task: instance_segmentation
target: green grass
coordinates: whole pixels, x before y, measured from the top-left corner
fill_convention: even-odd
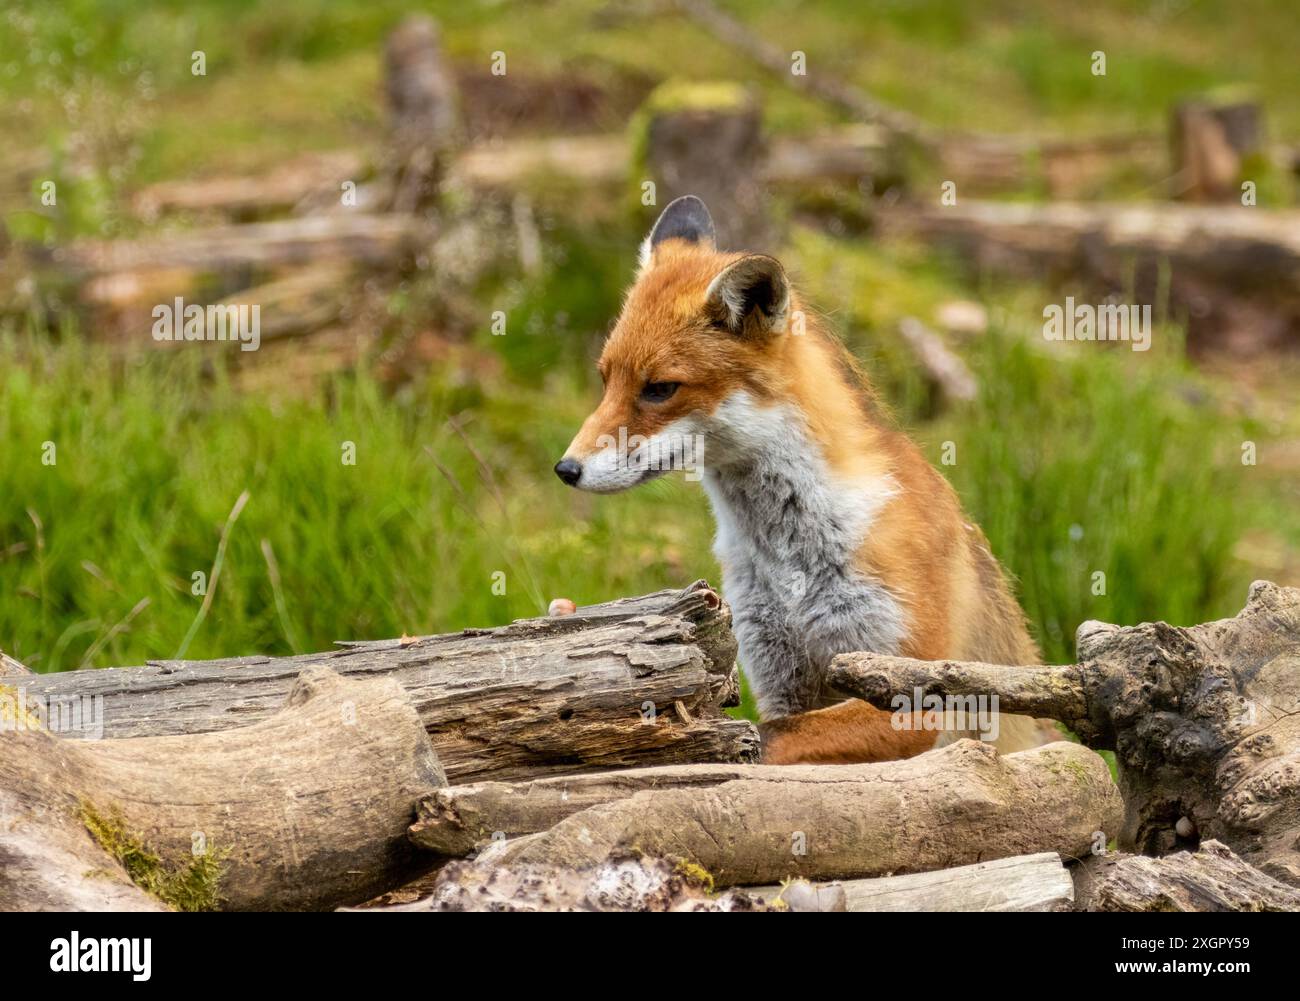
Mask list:
[[[68,0],[59,4],[19,0],[0,15],[0,133],[18,138],[0,150],[0,169],[19,164],[57,181],[79,207],[58,212],[65,233],[130,231],[134,221],[118,208],[132,190],[153,180],[268,169],[302,150],[375,147],[383,138],[382,49],[384,36],[412,7],[398,0],[272,2],[151,0]],[[1085,5],[1002,0],[973,6],[960,0],[825,0],[762,4],[750,0],[723,5],[780,48],[805,52],[809,74],[832,73],[941,128],[1073,137],[1141,131],[1164,134],[1171,104],[1186,95],[1243,85],[1263,100],[1271,135],[1285,141],[1300,133],[1300,62],[1293,58],[1294,39],[1300,36],[1300,7],[1282,0],[1247,0],[1230,6],[1212,2],[1109,0]],[[445,50],[460,70],[484,73],[495,51],[506,52],[509,73],[538,87],[582,81],[610,94],[642,93],[664,79],[723,80],[745,84],[761,95],[767,129],[773,133],[804,133],[842,118],[842,112],[805,96],[679,16],[636,12],[613,18],[604,0],[440,2],[423,5],[442,25]],[[1148,198],[1162,180],[1148,171],[1108,178],[1099,195]],[[1290,179],[1260,164],[1260,204],[1288,203],[1295,197]],[[41,212],[30,189],[0,190],[0,213]],[[1092,52],[1107,53],[1106,76],[1091,73]],[[206,55],[206,76],[190,70],[194,50]]]
[[[709,550],[712,521],[698,487],[671,478],[619,497],[594,497],[565,490],[548,471],[594,399],[566,359],[542,382],[505,374],[475,388],[431,379],[387,398],[365,370],[335,380],[324,394],[278,400],[239,394],[222,374],[204,375],[204,351],[152,355],[125,365],[73,339],[56,344],[10,336],[0,346],[0,438],[8,448],[0,482],[0,645],[41,671],[129,663],[178,655],[204,604],[190,584],[196,571],[211,576],[221,534],[242,491],[250,497],[233,523],[209,610],[185,652],[190,657],[322,649],[335,640],[452,630],[541,613],[553,596],[592,602],[718,575]],[[1233,613],[1243,601],[1246,573],[1231,557],[1232,544],[1245,525],[1233,498],[1249,494],[1251,469],[1232,464],[1245,430],[1211,406],[1185,403],[1186,371],[1126,352],[1095,350],[1055,358],[1021,337],[994,334],[975,358],[985,392],[978,402],[916,429],[934,462],[944,440],[956,442],[957,464],[944,468],[1012,574],[1049,660],[1070,659],[1074,627],[1086,617],[1126,623],[1158,618],[1185,624]],[[1106,595],[1092,595],[1092,574],[1106,572]],[[46,441],[56,446],[56,465],[41,464]],[[356,444],[356,466],[341,461],[348,440]],[[535,351],[518,335],[510,350]],[[505,594],[492,584],[504,572]]]
[[[0,646],[41,671],[136,662],[178,654],[204,599],[191,588],[196,571],[210,576],[222,530],[241,492],[250,497],[233,526],[209,612],[186,652],[191,657],[328,648],[333,640],[459,629],[542,613],[552,596],[583,602],[680,583],[714,569],[697,558],[709,530],[702,500],[677,482],[599,504],[564,488],[549,472],[582,416],[587,401],[572,387],[558,400],[541,390],[490,386],[480,407],[464,411],[467,389],[432,382],[388,400],[365,372],[336,381],[321,397],[277,402],[240,394],[223,378],[207,379],[198,353],[183,352],[119,366],[102,350],[71,341],[55,347],[9,338],[0,348],[0,438],[6,446],[0,484]],[[342,463],[344,442],[356,445],[356,465]],[[55,444],[55,465],[42,465],[46,441]],[[504,572],[505,594],[492,586]]]
[[[475,332],[473,347],[501,359],[500,374],[433,374],[389,396],[366,368],[297,398],[237,392],[216,346],[126,360],[66,329],[60,336],[5,334],[0,347],[0,646],[44,671],[155,659],[323,649],[335,640],[452,630],[540,613],[554,596],[587,603],[719,575],[709,551],[713,523],[699,489],[669,478],[627,495],[595,498],[564,489],[549,472],[599,390],[590,364],[630,275],[638,238],[649,222],[596,193],[555,186],[535,198],[549,265],[535,278],[495,274],[474,292],[484,311],[506,310],[509,335]],[[944,440],[957,444],[957,465],[942,467],[1008,567],[1049,660],[1070,659],[1074,627],[1083,619],[1199,621],[1235,612],[1251,572],[1231,555],[1237,537],[1252,530],[1296,544],[1300,525],[1277,470],[1239,466],[1239,441],[1277,431],[1244,425],[1182,362],[1173,327],[1149,355],[1075,347],[1050,355],[1025,322],[1058,293],[1032,284],[972,286],[955,264],[914,246],[866,244],[798,231],[783,257],[815,305],[826,311],[936,462]],[[410,8],[396,0],[297,3],[75,0],[11,5],[0,18],[0,131],[21,141],[0,150],[0,172],[17,153],[47,153],[61,194],[57,211],[33,211],[32,190],[0,190],[0,209],[10,233],[38,239],[130,230],[127,195],[149,180],[270,168],[301,149],[364,148],[382,138],[381,51],[384,35]],[[1244,82],[1263,97],[1276,138],[1300,132],[1300,63],[1291,55],[1300,9],[1280,2],[1051,4],[803,0],[784,4],[725,3],[764,35],[942,127],[1075,134],[1164,129],[1168,106],[1180,93]],[[838,118],[674,16],[603,18],[601,0],[433,4],[449,55],[462,68],[482,68],[498,48],[521,79],[584,78],[615,90],[671,79],[740,81],[760,91],[771,132],[809,131]],[[978,403],[940,414],[892,332],[900,315],[929,319],[936,302],[975,296],[1009,319],[970,353],[985,391]],[[212,573],[223,531],[229,536],[206,613],[192,575]],[[190,75],[191,50],[207,52],[208,76]],[[1107,51],[1107,77],[1088,73],[1088,56]],[[402,316],[420,324],[426,304],[412,299]],[[356,443],[357,465],[341,463],[343,442]],[[57,465],[41,464],[45,441],[56,445]],[[1092,594],[1094,572],[1106,573],[1106,595]]]

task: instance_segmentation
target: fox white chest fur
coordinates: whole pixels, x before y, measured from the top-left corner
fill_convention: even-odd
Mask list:
[[[897,491],[889,477],[847,482],[836,479],[809,435],[800,412],[787,405],[760,406],[743,390],[730,396],[708,420],[709,442],[703,479],[718,524],[714,550],[723,568],[723,588],[731,607],[743,665],[765,718],[783,716],[824,705],[823,678],[831,659],[838,653],[859,650],[896,654],[905,631],[902,607],[884,587],[855,569],[852,561],[880,510]]]

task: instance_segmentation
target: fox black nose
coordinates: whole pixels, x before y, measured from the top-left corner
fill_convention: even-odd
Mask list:
[[[565,483],[571,486],[576,485],[582,474],[582,467],[580,463],[570,458],[564,458],[555,465],[554,470],[557,476]]]

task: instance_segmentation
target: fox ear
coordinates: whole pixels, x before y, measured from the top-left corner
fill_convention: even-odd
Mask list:
[[[736,335],[759,338],[783,332],[786,326],[790,297],[789,283],[783,268],[776,259],[764,255],[748,255],[727,267],[713,279],[706,292],[706,313],[712,322]]]
[[[694,195],[685,195],[674,200],[665,208],[641,246],[640,265],[642,269],[651,262],[655,246],[666,239],[679,239],[702,245],[711,251],[716,249],[714,225],[709,212],[703,201]]]

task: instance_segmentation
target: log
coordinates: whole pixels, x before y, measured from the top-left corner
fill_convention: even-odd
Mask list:
[[[336,204],[341,197],[343,181],[359,182],[367,169],[364,157],[352,151],[329,151],[298,156],[278,165],[268,173],[253,175],[226,175],[189,180],[159,182],[140,189],[132,198],[132,210],[143,220],[153,222],[161,215],[175,212],[224,213],[244,220],[293,209],[305,199],[328,196]]]
[[[898,324],[899,334],[910,350],[917,363],[931,384],[935,386],[943,398],[949,402],[970,402],[978,396],[978,385],[973,374],[962,359],[948,348],[941,337],[914,317],[904,317]]]
[[[422,725],[399,685],[391,678],[345,679],[324,667],[303,670],[278,713],[260,722],[215,733],[83,741],[66,740],[43,728],[6,728],[0,735],[0,859],[0,909],[150,909],[160,901],[140,896],[144,888],[167,904],[185,909],[325,909],[362,902],[431,868],[437,861],[417,850],[405,836],[415,800],[447,781]]]
[[[1008,203],[961,199],[956,205],[885,207],[877,214],[883,231],[948,246],[977,268],[1050,278],[1080,280],[1098,291],[1098,302],[1110,291],[1121,292],[1126,302],[1152,305],[1167,298],[1173,315],[1186,315],[1191,348],[1225,348],[1245,355],[1300,344],[1300,212],[1257,207],[1148,203]]]
[[[79,280],[112,273],[176,270],[215,271],[248,268],[267,268],[327,260],[347,260],[374,266],[391,266],[428,248],[435,236],[432,224],[406,215],[342,213],[332,215],[214,227],[164,236],[127,240],[79,240],[50,252],[49,261]]]
[[[279,658],[253,656],[211,661],[152,661],[148,666],[72,672],[28,678],[21,687],[28,701],[52,704],[102,696],[102,733],[109,737],[208,733],[265,719],[277,710],[300,670],[321,663],[347,677],[391,676],[407,691],[451,779],[458,784],[492,778],[505,780],[629,766],[705,761],[748,761],[757,755],[757,732],[749,721],[729,719],[721,710],[739,699],[729,609],[702,580],[688,587],[586,607],[562,618],[525,619],[497,629],[468,629],[458,634],[350,644],[331,652]]]
[[[417,819],[408,832],[411,839],[423,849],[448,857],[467,856],[501,837],[512,838],[545,830],[571,815],[591,807],[625,799],[639,792],[656,789],[706,789],[737,780],[755,778],[771,773],[765,766],[740,764],[701,764],[642,768],[542,778],[526,782],[486,782],[457,785],[438,790],[416,804]]]
[[[1122,809],[1104,760],[1076,744],[1060,742],[1004,757],[981,742],[964,740],[904,761],[859,765],[750,766],[744,777],[702,788],[692,785],[688,768],[684,786],[656,787],[578,811],[539,833],[493,842],[478,855],[484,865],[546,864],[577,867],[594,865],[634,848],[651,855],[677,855],[710,873],[717,886],[762,885],[794,877],[824,880],[920,871],[1048,850],[1075,857],[1089,850],[1098,832],[1116,827]],[[482,817],[483,829],[496,829],[493,818]]]
[[[1074,884],[1059,855],[1046,852],[921,873],[856,880],[811,887],[820,893],[810,901],[804,891],[792,895],[791,888],[802,884],[768,887],[747,887],[746,891],[770,904],[780,897],[794,910],[842,910],[852,912],[992,912],[1011,911],[1052,912],[1073,910],[1075,895]],[[827,890],[838,888],[840,900],[827,899]]]
[[[1075,637],[1080,664],[1055,667],[1015,667],[946,661],[927,662],[863,653],[840,655],[828,673],[833,687],[885,709],[896,692],[913,696],[995,696],[1000,711],[1052,717],[1063,722],[1090,748],[1114,750],[1125,810],[1118,846],[1152,856],[1196,846],[1202,838],[1220,840],[1252,866],[1289,885],[1300,887],[1300,715],[1295,710],[1300,691],[1300,590],[1262,581],[1252,584],[1245,608],[1235,618],[1184,628],[1157,622],[1127,628],[1085,621]]]
[[[366,908],[370,911],[407,912],[441,911],[576,912],[716,912],[780,910],[743,891],[734,889],[715,895],[707,874],[676,859],[646,858],[635,852],[579,869],[542,864],[505,866],[453,861],[439,872],[429,896],[412,903]]]
[[[1194,851],[1182,851],[1160,858],[1114,853],[1091,857],[1075,868],[1073,875],[1079,910],[1096,911],[1149,912],[1300,911],[1300,891],[1269,877],[1236,856],[1227,846],[1216,840],[1206,840]]]
[[[11,676],[18,677],[27,677],[34,673],[24,664],[0,650],[0,678]]]

